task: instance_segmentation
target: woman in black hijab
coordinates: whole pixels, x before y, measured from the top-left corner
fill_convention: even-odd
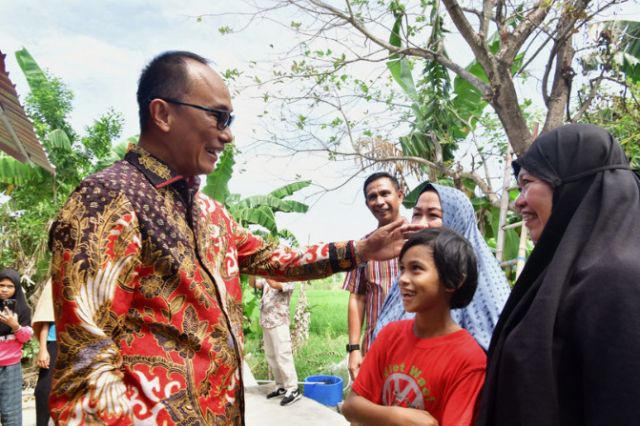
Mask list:
[[[640,178],[631,170],[620,146],[606,130],[590,125],[568,125],[541,135],[513,166],[522,192],[516,203],[536,245],[506,304],[494,332],[489,351],[488,370],[478,416],[478,425],[619,425],[640,423]]]

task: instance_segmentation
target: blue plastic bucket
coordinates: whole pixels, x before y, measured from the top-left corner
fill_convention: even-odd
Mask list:
[[[310,398],[327,406],[337,406],[343,399],[343,381],[341,377],[326,375],[314,375],[305,378],[304,389],[304,396]]]

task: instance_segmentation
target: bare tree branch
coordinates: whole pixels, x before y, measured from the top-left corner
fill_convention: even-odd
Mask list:
[[[499,62],[512,63],[520,49],[535,28],[536,28],[542,23],[553,3],[547,0],[541,0],[517,27],[512,33],[501,33],[502,43],[501,48],[496,56]]]
[[[594,99],[597,94],[602,82],[604,79],[604,74],[605,70],[603,68],[600,74],[597,78],[590,80],[590,90],[588,95],[586,99],[581,102],[580,108],[576,112],[571,120],[572,122],[576,122],[581,119],[584,114],[590,107]]]
[[[483,7],[482,14],[480,17],[480,21],[479,36],[485,44],[487,39],[490,20],[492,16],[492,10],[495,4],[495,0],[483,0]]]
[[[409,56],[419,57],[431,60],[435,60],[469,82],[486,96],[490,96],[491,90],[487,84],[461,66],[452,61],[441,53],[422,48],[398,48],[390,44],[386,41],[374,35],[357,19],[353,16],[348,15],[336,8],[320,0],[307,0],[312,4],[327,11],[349,23],[369,40],[389,51],[390,54],[395,54]]]
[[[456,0],[442,0],[454,24],[470,47],[478,61],[489,74],[493,67],[489,52],[483,38],[476,33],[467,19],[462,9]],[[486,12],[483,9],[483,16]]]
[[[383,162],[404,161],[408,161],[423,165],[435,170],[441,175],[450,177],[455,179],[466,178],[472,180],[485,195],[493,206],[499,207],[499,200],[497,195],[482,177],[474,173],[462,171],[460,168],[449,168],[441,164],[435,163],[427,160],[421,157],[405,156],[391,156],[383,158],[377,158],[369,156],[364,156],[364,158],[373,162]]]

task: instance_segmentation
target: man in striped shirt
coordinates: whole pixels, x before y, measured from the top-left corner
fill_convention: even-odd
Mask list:
[[[375,327],[379,313],[393,280],[398,274],[397,258],[385,261],[370,261],[347,273],[342,288],[350,292],[348,307],[348,327],[349,341],[347,345],[347,352],[349,353],[348,368],[353,380],[357,376],[362,360],[368,349]],[[404,195],[396,178],[385,172],[373,173],[366,179],[364,185],[364,192],[366,205],[378,222],[378,228],[394,221],[400,217],[400,208]],[[361,347],[360,345],[363,323],[366,325]]]

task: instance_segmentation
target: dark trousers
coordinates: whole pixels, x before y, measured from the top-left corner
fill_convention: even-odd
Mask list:
[[[55,365],[57,356],[57,344],[54,340],[50,342],[47,342],[47,350],[50,355],[50,368],[46,369],[40,368],[37,383],[35,389],[36,412],[37,426],[47,426],[49,423],[50,414],[49,413],[49,399],[51,388],[53,369]]]

